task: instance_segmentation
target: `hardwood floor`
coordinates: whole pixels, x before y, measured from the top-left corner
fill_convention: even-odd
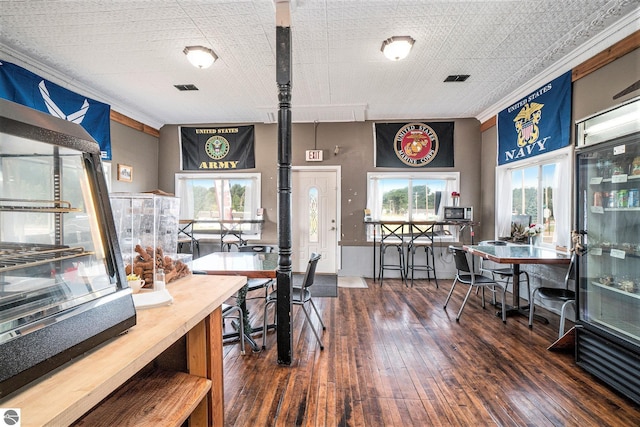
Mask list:
[[[404,287],[399,280],[386,279],[382,287],[367,278],[368,289],[339,289],[339,297],[314,299],[328,328],[323,337],[325,349],[321,351],[299,308],[294,307],[294,363],[290,366],[278,366],[275,332],[268,333],[267,350],[240,356],[237,343],[225,345],[225,424],[229,426],[451,426],[459,425],[544,426],[640,426],[640,407],[616,393],[574,364],[573,354],[552,352],[545,349],[557,338],[558,316],[541,310],[536,312],[547,316],[551,322],[548,326],[537,322],[531,331],[524,317],[509,317],[505,326],[490,304],[482,311],[479,294],[471,296],[458,324],[454,319],[467,287],[458,285],[446,312],[442,307],[452,281],[440,280],[440,288],[425,280],[418,281],[413,289]],[[252,320],[260,324],[262,307],[255,299],[250,307]]]

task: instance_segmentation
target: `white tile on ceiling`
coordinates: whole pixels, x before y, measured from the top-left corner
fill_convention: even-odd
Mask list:
[[[296,0],[292,12],[293,103],[301,107],[295,117],[328,117],[362,115],[362,109],[344,106],[366,105],[366,117],[416,117],[452,115],[475,116],[619,18],[638,9],[638,1],[620,0]],[[266,117],[265,111],[277,105],[277,87],[275,83],[275,11],[273,0],[104,0],[14,1],[0,0],[0,59],[17,58],[36,71],[54,70],[51,76],[66,85],[89,89],[105,101],[153,120],[152,126],[164,123],[245,121]],[[395,35],[410,35],[417,39],[409,59],[396,63],[388,62],[379,50],[383,39]],[[196,70],[187,63],[181,49],[194,43],[211,47],[221,57],[209,70]],[[469,81],[449,87],[442,83],[447,74],[471,74]],[[188,95],[178,93],[172,85],[194,82],[202,90]],[[327,108],[335,104],[335,115]],[[317,104],[317,115],[311,110]]]

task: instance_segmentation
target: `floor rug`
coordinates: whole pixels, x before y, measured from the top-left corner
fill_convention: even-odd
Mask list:
[[[314,282],[310,289],[313,297],[338,297],[337,286],[337,275],[331,274],[316,274]],[[292,279],[294,286],[300,286],[304,277],[304,274],[293,274]]]
[[[340,288],[368,288],[368,287],[364,278],[355,276],[339,276],[337,282],[337,286]]]

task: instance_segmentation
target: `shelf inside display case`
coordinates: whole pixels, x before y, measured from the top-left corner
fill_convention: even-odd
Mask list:
[[[60,213],[81,212],[81,210],[76,208],[72,208],[70,202],[61,200],[40,200],[18,199],[14,199],[0,198],[0,211],[7,212],[13,211],[14,212],[37,212]]]
[[[85,251],[84,247],[60,247],[37,245],[9,244],[4,242],[0,244],[0,273],[30,267],[47,264],[53,261],[58,261],[87,256],[94,253],[90,251]]]
[[[608,291],[615,292],[625,296],[628,296],[633,298],[640,299],[640,288],[635,285],[634,283],[628,284],[620,283],[604,284],[597,282],[591,282],[593,286],[598,287],[596,288],[604,289]],[[621,288],[626,286],[633,290],[632,291],[628,291]]]

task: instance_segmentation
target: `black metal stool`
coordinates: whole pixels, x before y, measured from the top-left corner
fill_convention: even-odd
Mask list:
[[[378,277],[382,286],[385,270],[399,271],[402,281],[406,284],[406,271],[404,251],[404,247],[403,224],[380,224],[381,231],[379,268]],[[398,255],[398,259],[397,263],[389,262],[385,262],[385,255],[388,248],[394,249]]]
[[[415,271],[427,271],[427,280],[431,281],[431,273],[433,273],[433,277],[436,284],[436,288],[438,288],[435,266],[435,259],[433,247],[433,225],[427,225],[421,226],[413,223],[410,225],[411,235],[411,239],[407,247],[407,254],[406,277],[411,271],[411,288],[413,286]],[[416,263],[416,252],[424,250],[425,256],[424,264]]]

